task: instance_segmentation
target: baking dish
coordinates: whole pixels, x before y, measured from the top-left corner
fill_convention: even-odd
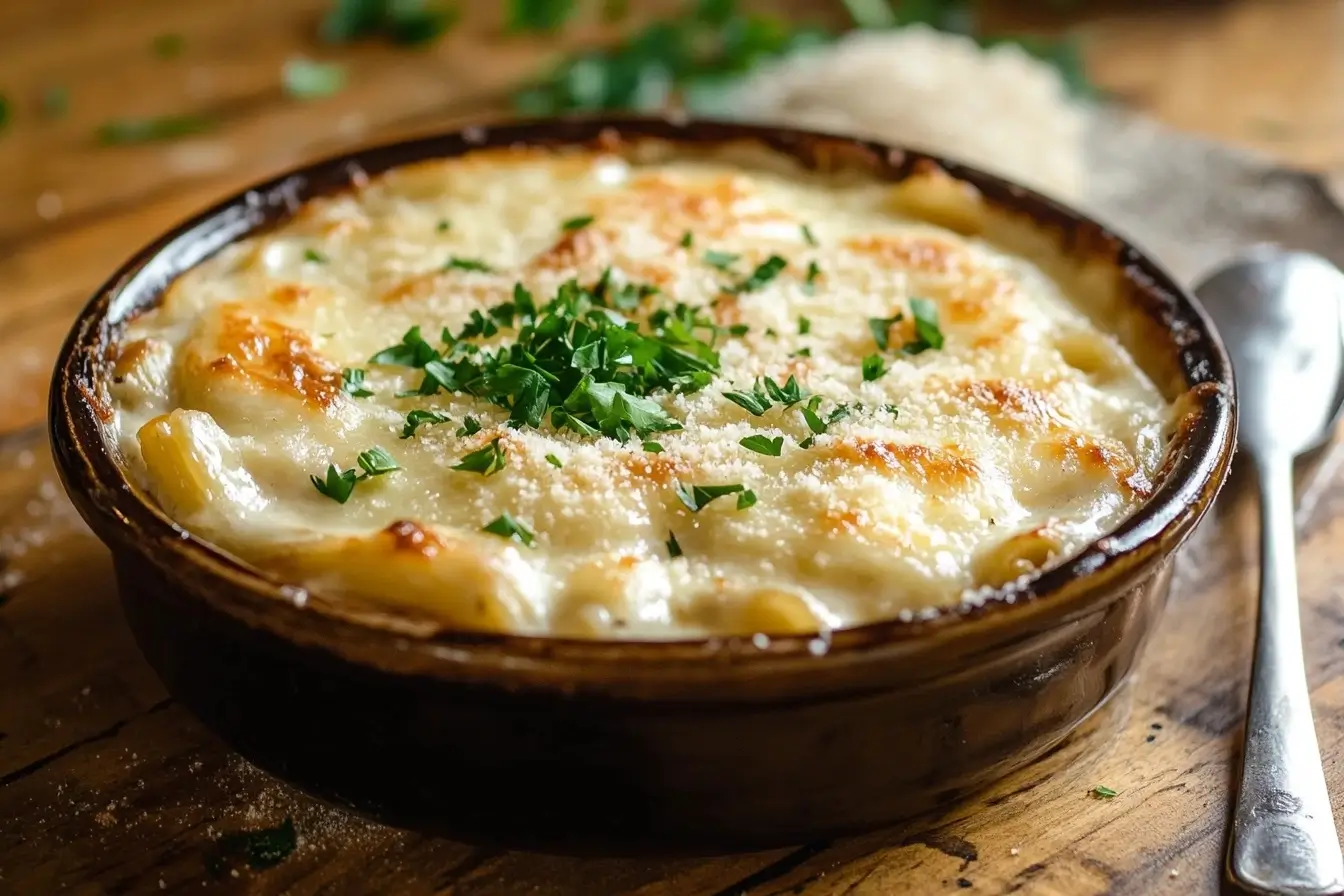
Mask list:
[[[1131,670],[1166,598],[1174,554],[1209,507],[1228,469],[1236,424],[1229,360],[1202,311],[1159,266],[1105,227],[1022,188],[943,159],[880,144],[775,128],[650,119],[601,119],[482,127],[358,152],[312,165],[249,189],[169,232],[124,265],[81,314],[58,359],[51,395],[51,439],[64,484],[85,519],[112,550],[121,597],[139,645],[174,696],[252,762],[313,792],[393,821],[478,841],[570,851],[718,851],[779,845],[869,828],[913,814],[976,789],[1043,753],[1097,708]],[[153,304],[173,277],[230,243],[286,219],[311,197],[328,194],[397,166],[491,147],[616,145],[649,140],[699,146],[746,144],[828,171],[849,169],[894,183],[935,167],[973,187],[996,212],[1020,220],[1091,277],[1114,278],[1117,330],[1181,413],[1153,494],[1131,518],[1071,559],[970,606],[836,631],[826,637],[722,638],[665,642],[599,641],[409,629],[343,614],[339,604],[274,579],[183,531],[129,483],[104,437],[108,410],[100,392],[120,324]]]

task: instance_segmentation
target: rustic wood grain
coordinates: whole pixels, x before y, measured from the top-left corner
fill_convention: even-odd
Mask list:
[[[580,860],[490,851],[382,827],[316,802],[244,764],[170,701],[135,649],[114,598],[106,555],[59,493],[40,427],[51,360],[73,312],[117,263],[163,228],[251,180],[341,148],[501,115],[509,88],[536,67],[549,45],[499,34],[497,4],[472,3],[464,26],[422,52],[366,44],[334,54],[310,38],[325,1],[11,0],[0,5],[0,88],[16,108],[0,147],[0,350],[8,362],[0,391],[0,818],[0,894],[207,892],[335,894],[385,890],[408,894],[604,896],[752,896],[931,893],[1140,894],[1218,893],[1253,626],[1254,505],[1237,482],[1191,545],[1168,610],[1136,679],[1063,747],[986,794],[934,817],[852,840],[701,861]],[[1268,150],[1303,166],[1344,169],[1344,5],[1332,0],[1229,0],[1194,4],[1108,4],[1087,22],[1090,67],[1101,85],[1171,123]],[[1328,780],[1344,794],[1344,578],[1333,558],[1344,540],[1344,455],[1335,450],[1319,462],[1302,509],[1301,583],[1311,680]],[[220,121],[216,133],[163,145],[100,148],[90,134],[109,117],[206,110]],[[210,872],[219,835],[273,824],[292,815],[302,839],[296,854],[269,871]],[[278,80],[281,63],[296,52],[348,60],[352,85],[338,96],[306,104],[284,99]],[[1059,17],[1004,1],[990,6],[999,25],[1054,26]],[[43,88],[69,85],[71,114],[46,122],[35,111]],[[182,33],[186,51],[177,59],[157,59],[147,49],[160,33]],[[599,41],[606,32],[590,24],[564,40]],[[1111,801],[1088,795],[1100,783],[1120,791]]]

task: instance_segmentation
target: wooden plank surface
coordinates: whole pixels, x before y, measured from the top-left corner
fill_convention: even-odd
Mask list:
[[[0,893],[282,892],[598,896],[921,894],[943,892],[1071,894],[1217,893],[1252,633],[1255,542],[1253,504],[1236,482],[1192,545],[1165,619],[1134,682],[1067,745],[990,792],[938,816],[852,840],[701,861],[578,860],[484,850],[385,828],[323,806],[245,765],[170,701],[137,653],[114,599],[106,556],[59,494],[40,429],[51,358],[74,310],[119,261],[168,225],[233,189],[295,163],[346,147],[501,114],[508,88],[536,68],[550,44],[499,35],[496,4],[472,4],[462,27],[422,52],[370,45],[332,53],[311,40],[325,1],[10,0],[0,5],[0,87],[14,109],[0,141],[0,355],[8,360],[0,396],[0,813]],[[1116,4],[1086,14],[1089,67],[1102,86],[1175,125],[1260,147],[1305,167],[1344,169],[1344,4],[1327,0],[1229,0],[1214,3]],[[1328,779],[1344,795],[1344,575],[1331,560],[1344,542],[1344,470],[1334,452],[1320,462],[1302,510],[1301,576],[1311,680]],[[296,854],[269,871],[210,872],[219,835],[275,823],[292,815],[302,840]],[[91,131],[109,117],[204,110],[220,121],[217,132],[167,145],[99,147]],[[303,104],[286,99],[279,86],[279,67],[293,53],[340,57],[351,65],[351,85],[338,96]],[[1057,14],[1000,1],[990,12],[1004,26],[1058,24]],[[36,112],[42,90],[56,84],[69,86],[70,114],[44,121]],[[184,35],[182,56],[159,60],[148,46],[162,32]],[[1111,801],[1088,795],[1097,783],[1120,791]],[[600,40],[602,31],[588,27],[566,40]]]

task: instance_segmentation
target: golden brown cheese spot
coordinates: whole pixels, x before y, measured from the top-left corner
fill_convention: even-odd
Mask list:
[[[303,303],[313,295],[313,288],[300,284],[287,283],[278,285],[271,289],[267,296],[269,302],[281,307],[292,308]]]
[[[161,349],[162,341],[151,338],[143,338],[134,340],[114,347],[112,372],[114,383],[119,383],[153,358]]]
[[[551,247],[534,257],[527,267],[533,271],[564,271],[594,267],[600,267],[602,262],[611,257],[617,241],[594,224],[589,226],[565,232]]]
[[[850,238],[844,244],[845,248],[858,254],[876,259],[886,266],[908,271],[942,276],[962,271],[969,266],[970,261],[961,247],[947,240],[921,235],[900,235],[876,234]]]
[[[1075,431],[1051,439],[1046,444],[1047,457],[1067,469],[1085,471],[1094,475],[1107,475],[1139,497],[1151,494],[1152,484],[1123,444],[1113,439],[1094,438]]]
[[[829,535],[857,535],[870,525],[870,515],[864,509],[851,509],[827,508],[820,516],[820,526],[822,531]]]
[[[660,486],[668,486],[682,478],[690,475],[691,469],[687,463],[679,458],[669,456],[664,453],[643,452],[627,454],[618,459],[619,470],[632,481]]]
[[[275,321],[262,318],[237,305],[221,307],[216,347],[220,354],[206,365],[211,372],[241,378],[259,387],[289,394],[320,408],[331,407],[341,396],[341,378],[339,369],[314,349],[306,334]]]
[[[1010,379],[988,379],[964,382],[958,385],[957,393],[973,406],[985,412],[998,427],[1024,432],[1057,429],[1066,425],[1066,421],[1051,395],[1019,381]]]
[[[400,520],[394,522],[384,529],[384,534],[390,536],[394,552],[420,556],[431,560],[446,546],[436,533],[426,529],[417,522],[409,520]]]
[[[789,219],[779,212],[753,206],[754,195],[746,189],[740,177],[728,176],[690,182],[682,182],[662,174],[647,173],[634,176],[623,192],[603,195],[599,200],[597,214],[603,218],[648,219],[654,232],[669,243],[678,243],[686,231],[693,231],[698,239],[717,239],[740,232],[742,225]]]
[[[509,300],[512,289],[511,285],[507,288],[494,283],[475,281],[468,282],[450,272],[435,270],[416,274],[394,282],[379,293],[378,301],[389,304],[422,301],[438,295],[451,294],[455,303],[470,307],[489,308]]]
[[[940,486],[945,490],[963,488],[974,482],[981,473],[975,462],[951,450],[914,444],[900,444],[857,437],[851,437],[838,441],[833,452],[838,459],[883,471],[900,473],[909,478]]]

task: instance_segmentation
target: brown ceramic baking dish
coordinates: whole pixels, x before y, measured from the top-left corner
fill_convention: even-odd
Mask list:
[[[726,124],[608,118],[479,128],[361,151],[312,165],[242,192],[173,230],[129,260],[82,311],[59,357],[50,398],[50,433],[64,485],[87,522],[111,549],[124,608],[143,652],[176,699],[252,762],[319,795],[390,820],[477,841],[569,851],[720,851],[787,844],[879,826],[973,791],[1042,754],[1093,712],[1130,673],[1166,599],[1174,554],[1213,501],[1232,454],[1235,419],[1230,363],[1204,312],[1158,265],[1104,227],[1029,191],[955,163],[888,146],[802,132]],[[822,647],[813,637],[776,637],[764,648],[737,638],[673,642],[604,642],[448,632],[422,636],[356,621],[227,555],[179,528],[129,484],[104,438],[106,407],[99,395],[120,323],[153,304],[173,277],[229,243],[286,219],[302,202],[399,165],[501,146],[630,145],[652,139],[700,147],[746,142],[821,169],[853,168],[895,183],[933,164],[977,188],[992,207],[1031,223],[1065,255],[1115,280],[1127,340],[1160,387],[1185,410],[1151,499],[1116,530],[1029,582],[1002,590],[976,609],[949,609],[923,621],[888,621],[835,632]]]

